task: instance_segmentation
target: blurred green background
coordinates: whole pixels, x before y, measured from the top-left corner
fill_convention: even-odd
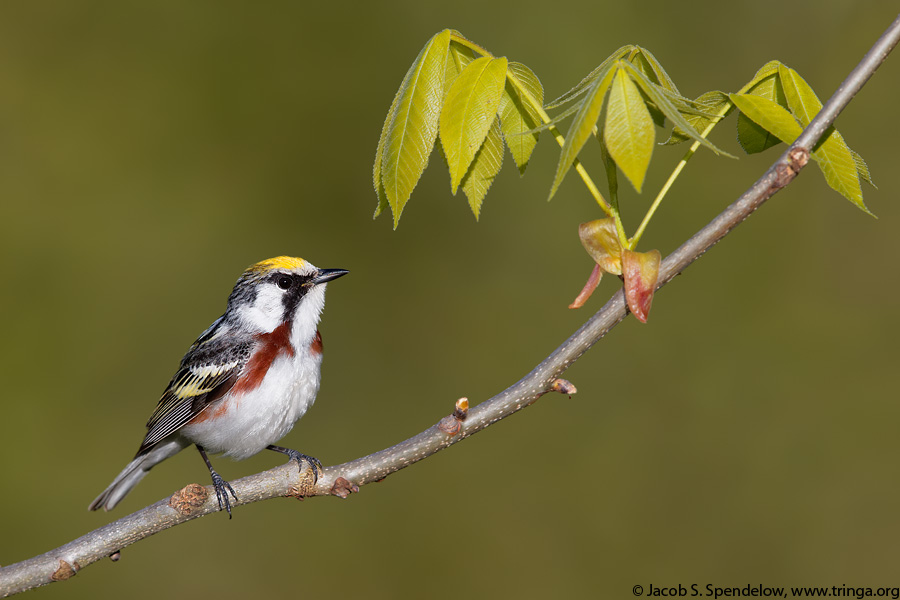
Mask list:
[[[509,155],[476,224],[462,195],[450,197],[447,174],[434,156],[395,233],[387,216],[372,222],[371,164],[384,116],[407,68],[429,37],[446,26],[536,71],[549,98],[559,96],[617,47],[634,42],[654,51],[687,96],[712,89],[737,90],[767,60],[780,58],[827,98],[896,15],[895,1],[629,2],[502,2],[462,0],[454,3],[158,2],[33,2],[0,4],[0,315],[3,391],[0,445],[0,564],[37,555],[208,476],[196,452],[186,452],[158,467],[112,514],[88,513],[85,508],[134,454],[153,406],[189,344],[223,309],[234,280],[248,264],[279,253],[303,256],[320,266],[350,268],[351,275],[331,285],[322,328],[327,351],[319,402],[283,442],[333,465],[384,448],[437,422],[461,395],[477,403],[519,379],[599,308],[616,286],[609,277],[584,310],[566,310],[592,267],[576,236],[577,223],[601,216],[575,175],[546,203],[559,148],[545,135],[521,180]],[[813,168],[657,296],[648,326],[627,319],[567,372],[580,391],[571,399],[553,395],[485,432],[348,499],[276,500],[238,509],[232,522],[217,514],[150,538],[34,597],[98,598],[126,593],[135,599],[214,594],[218,597],[343,594],[365,597],[630,597],[632,585],[897,585],[896,560],[900,546],[897,404],[898,188],[896,108],[900,85],[900,55],[892,57],[837,122],[848,143],[867,159],[879,190],[864,189],[873,220],[831,191]],[[699,152],[643,239],[665,255],[746,189],[777,156],[775,151],[734,161]],[[632,227],[685,147],[656,151],[644,197],[622,190]],[[215,461],[228,480],[274,466],[282,459],[269,453],[241,462]],[[737,154],[733,116],[712,135],[716,143]],[[585,159],[602,182],[592,150]]]

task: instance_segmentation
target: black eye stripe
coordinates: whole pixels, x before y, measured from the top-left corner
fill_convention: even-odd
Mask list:
[[[294,286],[299,287],[312,281],[313,277],[312,275],[302,275],[291,273],[280,273],[276,272],[269,275],[266,280],[274,284],[282,290],[286,290]]]
[[[283,292],[282,303],[284,310],[283,319],[287,319],[291,318],[300,302],[309,290],[308,284],[314,279],[314,275],[302,275],[294,273],[276,272],[268,275],[265,281],[274,285]]]

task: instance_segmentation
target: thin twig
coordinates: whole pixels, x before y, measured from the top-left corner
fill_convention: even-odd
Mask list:
[[[621,289],[584,325],[525,377],[496,396],[470,409],[461,399],[450,416],[419,434],[390,448],[350,462],[327,468],[317,483],[313,484],[309,470],[299,473],[295,462],[231,482],[239,498],[236,506],[271,498],[289,496],[301,497],[329,495],[344,497],[361,486],[381,479],[462,440],[529,405],[549,391],[574,393],[574,387],[558,378],[567,368],[625,317],[628,312]],[[0,597],[69,578],[86,566],[105,557],[116,557],[122,548],[173,526],[219,510],[214,494],[210,496],[209,489],[193,484],[173,496],[120,519],[45,554],[0,569]],[[769,198],[793,180],[808,160],[809,151],[900,40],[900,20],[899,16],[886,31],[795,142],[748,191],[662,262],[657,288],[664,286],[750,215]]]

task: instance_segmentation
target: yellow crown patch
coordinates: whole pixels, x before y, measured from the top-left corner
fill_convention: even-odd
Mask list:
[[[300,258],[285,256],[279,256],[261,261],[249,267],[246,272],[261,275],[275,269],[280,269],[291,270],[299,268],[307,264],[306,261]]]

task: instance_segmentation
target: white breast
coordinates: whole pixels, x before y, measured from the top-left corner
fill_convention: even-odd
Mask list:
[[[307,345],[294,355],[282,354],[275,359],[258,387],[245,393],[227,393],[212,409],[216,416],[181,428],[181,434],[191,442],[201,445],[210,453],[222,453],[237,460],[248,458],[284,437],[314,402],[320,383],[321,353],[313,352]]]

